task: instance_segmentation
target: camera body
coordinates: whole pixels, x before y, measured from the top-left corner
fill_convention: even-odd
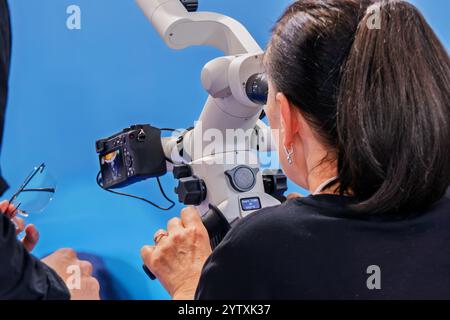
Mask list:
[[[102,183],[103,189],[110,189],[121,188],[145,179],[163,176],[167,171],[166,160],[161,141],[161,131],[158,129],[149,125],[133,125],[118,133],[107,138],[96,141],[96,150],[99,155]]]

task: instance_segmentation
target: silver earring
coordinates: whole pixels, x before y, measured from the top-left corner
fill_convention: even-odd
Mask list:
[[[292,157],[294,153],[294,150],[292,146],[291,145],[291,150],[289,150],[285,145],[284,147],[284,152],[285,150],[287,160],[290,165],[294,164],[293,163],[293,159]]]

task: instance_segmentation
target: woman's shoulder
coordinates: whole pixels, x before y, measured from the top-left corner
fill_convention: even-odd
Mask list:
[[[261,209],[243,218],[231,229],[226,238],[229,242],[239,242],[250,243],[262,241],[269,238],[266,236],[273,234],[278,234],[280,238],[291,234],[290,229],[298,236],[301,235],[301,227],[315,212],[310,207],[295,199],[291,199],[279,205]]]
[[[232,229],[238,234],[242,230],[251,232],[267,228],[273,229],[278,227],[285,228],[298,228],[298,224],[303,224],[309,221],[317,222],[324,219],[328,220],[338,217],[343,213],[348,211],[349,205],[354,202],[354,198],[332,195],[318,195],[314,196],[309,196],[290,199],[279,205],[261,209],[240,220]]]

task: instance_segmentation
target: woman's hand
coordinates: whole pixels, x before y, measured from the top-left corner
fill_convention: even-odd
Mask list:
[[[56,251],[52,254],[41,260],[44,263],[54,270],[66,284],[71,294],[71,300],[99,300],[100,298],[99,294],[100,288],[99,282],[92,276],[93,267],[91,263],[87,261],[79,260],[76,253],[73,249],[65,248]],[[76,277],[77,273],[76,273],[70,269],[75,270],[79,269],[78,280]]]
[[[24,231],[25,231],[25,235],[22,240],[22,242],[27,251],[31,252],[36,245],[39,239],[39,232],[33,224],[25,225],[24,220],[16,216],[17,211],[14,205],[5,200],[5,201],[0,202],[0,212],[13,221],[16,227],[16,233],[17,235]]]
[[[185,300],[194,298],[195,293],[203,266],[206,260],[212,252],[207,231],[201,220],[198,210],[192,207],[182,209],[181,218],[174,218],[169,221],[167,227],[167,231],[159,230],[154,235],[155,246],[144,246],[141,250],[142,258],[145,264],[160,281],[172,297],[174,299],[181,299]]]

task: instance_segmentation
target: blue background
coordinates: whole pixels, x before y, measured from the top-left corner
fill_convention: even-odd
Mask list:
[[[188,128],[197,118],[207,97],[200,84],[200,71],[205,63],[222,54],[213,48],[199,47],[178,51],[168,49],[132,0],[10,0],[13,30],[13,54],[10,84],[10,93],[1,161],[3,173],[13,189],[19,185],[32,167],[44,161],[58,182],[58,191],[54,200],[43,214],[31,217],[27,220],[37,225],[41,233],[41,240],[34,253],[39,257],[61,247],[71,247],[77,250],[100,255],[111,273],[118,298],[141,299],[164,299],[169,297],[158,282],[148,280],[141,270],[140,247],[150,243],[154,232],[180,211],[179,205],[169,213],[159,211],[141,202],[109,194],[99,189],[94,181],[99,167],[94,145],[96,139],[107,136],[133,123],[150,123],[159,127]],[[229,15],[244,24],[263,48],[266,44],[272,26],[290,1],[283,0],[200,0],[200,9]],[[449,0],[413,0],[420,8],[448,48],[450,41],[448,15],[450,8]],[[72,4],[80,5],[82,14],[82,30],[67,30],[66,25],[66,8]],[[160,203],[164,202],[153,180],[129,188],[130,192],[147,196]],[[165,187],[173,199],[174,180],[168,175],[162,179]],[[299,191],[294,186],[290,191]]]

